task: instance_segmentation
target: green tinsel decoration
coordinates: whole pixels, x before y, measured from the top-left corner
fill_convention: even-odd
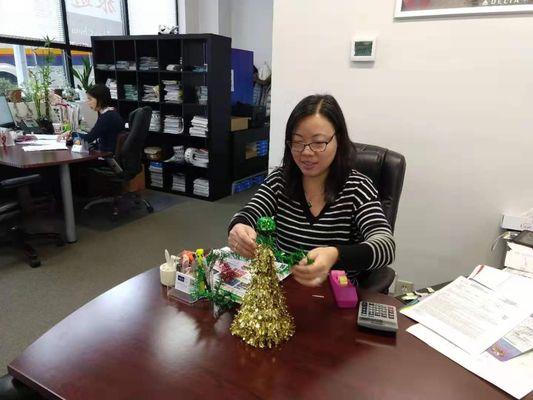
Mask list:
[[[220,314],[227,310],[231,309],[234,305],[236,301],[236,297],[230,293],[221,288],[222,280],[218,281],[213,288],[209,287],[206,275],[206,266],[213,267],[214,263],[218,261],[222,262],[227,255],[228,254],[218,250],[213,250],[204,258],[202,249],[198,249],[196,252],[197,267],[195,277],[195,283],[191,295],[196,300],[203,298],[214,303],[219,309]]]
[[[256,240],[258,244],[263,244],[269,247],[273,251],[276,261],[285,264],[286,273],[294,265],[298,264],[303,258],[307,258],[307,264],[312,264],[313,260],[310,259],[305,251],[301,250],[294,252],[287,253],[280,250],[276,245],[274,235],[276,227],[276,223],[272,217],[262,217],[257,220],[256,229],[258,235]]]
[[[217,262],[223,262],[229,253],[218,250],[213,250],[204,258],[203,248],[196,251],[197,268],[195,275],[195,284],[191,294],[195,300],[203,298],[213,302],[222,312],[233,307],[238,297],[220,288],[223,282],[220,279],[213,288],[209,287],[206,275],[206,266],[212,267]],[[312,264],[313,260],[308,257],[306,252],[302,250],[288,253],[282,251],[276,246],[274,234],[276,229],[276,223],[272,217],[262,217],[257,220],[256,229],[258,234],[256,240],[259,245],[264,245],[272,250],[276,260],[284,265],[284,269],[280,272],[287,274],[293,266],[299,263],[303,258],[307,258],[307,264]],[[237,254],[233,254],[232,257],[243,259]]]

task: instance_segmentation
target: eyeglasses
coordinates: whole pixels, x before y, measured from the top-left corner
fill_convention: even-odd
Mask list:
[[[294,152],[303,152],[307,146],[311,151],[316,152],[323,152],[326,150],[327,146],[332,140],[335,136],[335,132],[328,141],[316,141],[308,143],[301,142],[297,141],[287,141],[286,143],[290,148]]]

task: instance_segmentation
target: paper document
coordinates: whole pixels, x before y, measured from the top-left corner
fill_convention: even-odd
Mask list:
[[[34,146],[38,145],[45,146],[51,146],[55,143],[58,143],[56,139],[52,140],[38,139],[27,143],[27,145]],[[63,141],[62,143],[64,144],[65,142]],[[60,141],[59,143],[61,143]]]
[[[35,136],[37,140],[56,140],[56,142],[59,135],[37,134],[33,134],[33,136]]]
[[[505,361],[518,356],[529,351],[533,350],[533,313],[532,315],[516,327],[510,332],[490,347],[487,351],[496,358],[501,361]]]
[[[525,277],[531,279],[533,279],[533,272],[531,272],[523,271],[511,268],[505,268],[502,270],[508,273]]]
[[[67,146],[63,143],[59,143],[54,143],[41,145],[37,145],[23,146],[23,150],[28,152],[35,151],[57,150],[68,150]]]
[[[508,243],[509,249],[506,254],[504,265],[507,267],[531,273],[533,273],[533,248],[532,248],[514,243]]]
[[[407,331],[455,362],[484,379],[488,381],[516,398],[520,399],[525,396],[533,390],[533,352],[527,353],[508,361],[504,362],[499,361],[486,352],[479,355],[471,355],[451,343],[431,330],[420,324],[416,324],[409,327]]]
[[[524,320],[533,312],[533,301],[516,301],[533,297],[533,290],[525,294],[521,294],[514,299],[508,296],[508,289],[505,285],[508,279],[498,285],[498,290],[493,290],[475,281],[461,276],[451,283],[428,298],[409,308],[401,311],[405,315],[421,323],[460,348],[471,354],[480,354]],[[526,281],[527,279],[516,276],[511,276]]]
[[[469,276],[468,278],[477,282],[493,290],[502,284],[508,279],[510,278],[510,275],[501,270],[491,267],[484,265],[478,265]]]

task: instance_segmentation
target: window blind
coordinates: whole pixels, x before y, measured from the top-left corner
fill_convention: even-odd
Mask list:
[[[8,37],[25,39],[40,40],[47,36],[55,42],[64,43],[63,26],[62,22],[60,0],[0,0],[0,14],[1,18],[0,29],[0,35]]]

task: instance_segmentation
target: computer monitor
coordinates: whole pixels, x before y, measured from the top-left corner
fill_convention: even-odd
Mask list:
[[[5,96],[0,96],[0,127],[3,127],[12,128],[16,126],[10,109],[7,100]]]

